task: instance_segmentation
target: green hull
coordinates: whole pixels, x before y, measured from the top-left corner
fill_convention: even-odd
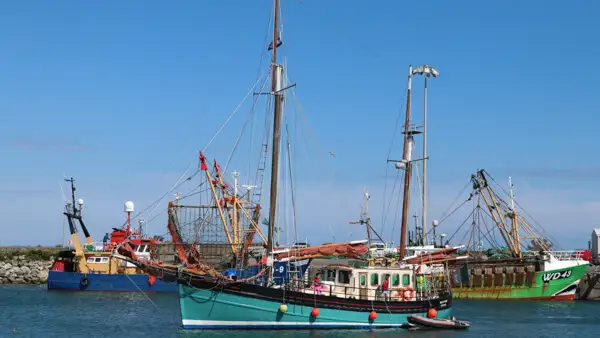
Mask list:
[[[364,329],[387,328],[401,328],[407,326],[408,316],[414,314],[422,316],[427,316],[425,312],[409,311],[402,313],[390,313],[380,312],[375,320],[369,320],[370,311],[354,311],[326,308],[321,308],[317,317],[311,316],[312,306],[288,304],[286,313],[280,311],[281,301],[277,301],[248,297],[206,289],[199,289],[180,284],[179,292],[182,322],[184,329]],[[448,318],[451,314],[451,307],[438,310],[438,318]]]
[[[547,271],[535,272],[535,275],[528,278],[526,273],[516,273],[510,274],[502,273],[487,275],[474,276],[472,275],[467,278],[456,278],[456,273],[452,291],[454,299],[490,299],[535,300],[573,300],[579,281],[585,274],[589,266],[585,264]]]

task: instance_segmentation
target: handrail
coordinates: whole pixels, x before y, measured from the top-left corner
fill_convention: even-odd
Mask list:
[[[555,259],[560,261],[575,260],[579,260],[583,259],[583,253],[579,250],[565,250],[561,251],[544,251],[545,254],[550,255],[555,258]],[[539,255],[539,252],[533,251],[526,251],[525,254],[534,255]]]
[[[371,300],[383,300],[381,286],[376,288],[368,287],[358,287],[347,285],[333,284],[335,285],[323,284],[320,285],[327,287],[320,292],[314,289],[314,283],[306,283],[301,280],[291,278],[289,282],[283,285],[288,290],[301,292],[311,294],[332,296],[344,298],[352,297],[361,298],[361,290],[363,294],[366,290],[366,299]],[[406,291],[410,291],[410,300],[424,300],[429,299],[433,296],[447,295],[451,293],[450,284],[445,278],[434,277],[432,278],[426,278],[429,283],[420,283],[422,287],[416,287],[408,289],[408,286],[390,286],[389,294],[386,300],[399,301],[403,300]],[[341,289],[344,291],[339,291]]]

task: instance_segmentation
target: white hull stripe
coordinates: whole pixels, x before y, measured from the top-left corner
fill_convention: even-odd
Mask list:
[[[555,295],[552,296],[565,295],[573,295],[576,293],[577,285],[579,284],[580,280],[581,279],[578,279],[561,290],[553,294]],[[567,290],[569,291],[564,291]]]
[[[321,323],[297,322],[258,321],[227,321],[205,320],[197,320],[183,319],[182,322],[184,328],[215,328],[220,327],[224,328],[229,327],[248,328],[279,327],[283,328],[316,327],[337,327],[341,328],[346,327],[381,327],[385,328],[394,327],[398,328],[410,325],[401,323],[389,324],[361,322],[325,322]]]

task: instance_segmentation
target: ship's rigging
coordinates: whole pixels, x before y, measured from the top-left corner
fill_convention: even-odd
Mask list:
[[[265,243],[268,261],[280,243],[279,238],[283,232],[288,240],[298,241],[296,188],[296,163],[310,163],[309,167],[314,167],[317,159],[330,158],[329,151],[319,149],[304,161],[297,159],[299,140],[314,141],[314,135],[300,138],[302,121],[312,131],[296,98],[295,83],[290,82],[287,77],[281,52],[285,44],[282,34],[282,25],[279,19],[281,9],[276,0],[269,22],[272,26],[265,38],[264,51],[271,53],[270,72],[266,74],[260,72],[254,85],[200,152],[196,171],[189,175],[189,168],[173,187],[154,204],[142,212],[154,213],[163,199],[174,191],[181,192],[177,199],[167,208],[170,233],[176,242],[186,246],[180,253],[180,259],[186,259],[186,251],[192,244],[198,244],[198,255],[221,256],[225,246],[233,253],[235,265],[247,264],[253,241]],[[212,158],[210,149],[221,149],[232,144],[228,157],[219,157],[224,163]],[[252,102],[247,117],[242,124],[236,117],[250,97]],[[241,131],[233,138],[227,131],[232,125]],[[264,123],[257,123],[263,111]],[[146,214],[149,223],[155,219]],[[267,261],[265,265],[270,266],[273,262]],[[269,186],[265,190],[265,180]]]
[[[458,224],[455,232],[447,239],[447,243],[451,242],[465,244],[468,251],[479,252],[492,249],[501,249],[505,255],[515,258],[522,258],[531,251],[551,251],[558,244],[528,212],[520,206],[514,197],[512,179],[509,179],[508,189],[501,186],[486,170],[478,170],[471,177],[469,184],[472,190],[466,199],[455,208],[446,216],[441,219],[440,223],[448,223],[450,218],[468,205],[472,205],[472,210],[464,220]]]

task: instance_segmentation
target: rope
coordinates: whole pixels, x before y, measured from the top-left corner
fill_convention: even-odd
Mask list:
[[[253,92],[256,86],[257,86],[261,79],[259,78],[252,87],[247,93],[245,97],[239,103],[234,110],[229,116],[226,120],[217,131],[213,137],[211,139],[204,147],[201,151],[204,152],[212,143],[216,138],[231,119],[237,112],[241,106],[246,100]]]
[[[525,213],[533,222],[536,227],[538,228],[537,230],[544,234],[551,240],[553,244],[557,245],[559,244],[553,236],[546,232],[546,230],[542,227],[540,223],[538,222],[515,200],[515,205],[519,207],[519,209]],[[494,182],[500,189],[503,192],[507,195],[509,195],[509,193],[499,184],[497,182],[486,170],[485,172],[486,174],[492,182]],[[528,223],[530,222],[525,222]]]
[[[133,220],[143,214],[148,210],[154,206],[156,207],[153,210],[149,215],[149,218],[151,215],[156,209],[167,195],[180,186],[186,181],[191,180],[199,171],[199,170],[195,173],[187,178],[186,180],[182,181],[180,180],[186,175],[189,170],[191,166],[191,164],[186,170],[180,177],[177,182],[173,185],[171,189],[164,194],[157,200],[153,203],[151,204],[140,212],[139,212],[131,219]]]
[[[405,112],[404,106],[404,102],[406,102],[407,90],[407,86],[405,86],[403,99],[402,99],[399,110],[398,109],[398,114],[392,135],[392,139],[390,143],[390,146],[388,151],[387,158],[389,160],[394,145],[399,124],[401,118]],[[382,206],[382,224],[380,229],[380,233],[383,233],[385,227],[386,213],[386,208],[384,203]],[[400,170],[397,170],[398,172],[390,198],[390,201],[394,193],[395,188],[399,175]],[[387,182],[389,170],[389,165],[386,165],[385,176],[385,181]],[[387,184],[384,184],[383,197],[385,201],[387,190]],[[388,211],[391,204],[391,200],[389,205],[388,203]]]
[[[231,152],[230,153],[225,165],[223,172],[227,172],[227,169],[240,141],[249,122],[251,117],[254,115],[254,109],[252,108],[247,118],[237,139]],[[265,77],[265,79],[258,92],[262,92],[267,82],[268,78],[269,77]],[[253,108],[256,103],[258,99],[258,96],[255,96],[253,102]]]
[[[466,185],[465,185],[461,191],[456,197],[453,202],[449,205],[448,209],[443,213],[442,213],[441,217],[443,218],[463,194],[466,189],[471,185],[471,180],[469,180]]]
[[[289,139],[289,135],[288,126],[286,122],[286,136],[288,143],[288,164],[290,179],[290,184],[292,204],[292,219],[294,231],[295,242],[298,242],[298,235],[296,219],[296,210],[295,193],[293,181],[292,168],[290,149]],[[296,248],[296,253],[298,253],[298,248]]]
[[[128,274],[124,274],[145,297],[157,310],[158,308],[158,306],[150,299],[146,293],[142,291],[139,287],[131,278]]]

